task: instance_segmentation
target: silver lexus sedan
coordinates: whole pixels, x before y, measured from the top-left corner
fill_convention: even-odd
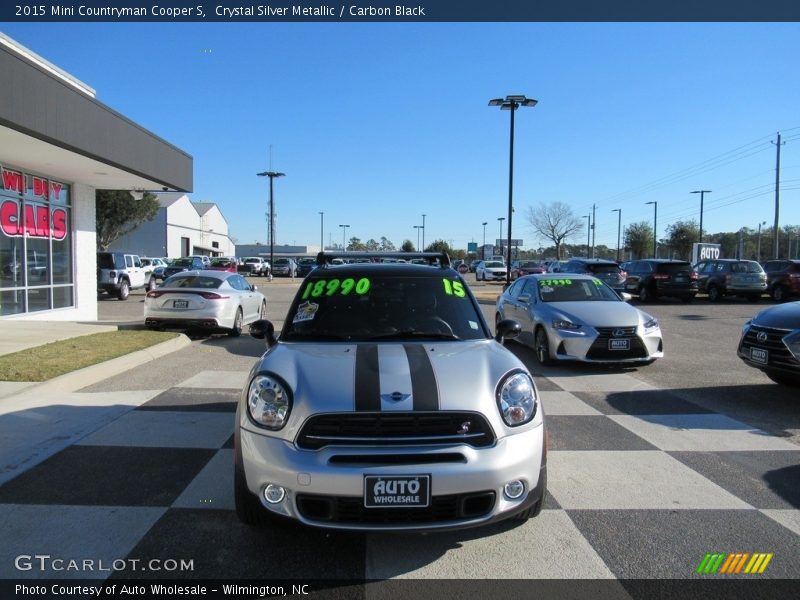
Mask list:
[[[521,277],[499,297],[496,304],[496,322],[511,318],[521,324],[522,331],[517,340],[534,348],[538,361],[543,365],[550,365],[560,361],[577,361],[603,363],[648,364],[663,356],[663,344],[661,332],[657,319],[631,305],[601,280],[590,275],[574,274],[543,274]]]
[[[523,363],[497,340],[517,334],[520,325],[510,321],[499,323],[497,337],[493,337],[471,292],[459,273],[451,268],[446,255],[433,253],[403,254],[403,258],[427,258],[434,264],[372,263],[332,264],[333,254],[320,255],[317,268],[306,277],[289,309],[282,332],[276,338],[272,324],[263,320],[250,327],[251,335],[265,339],[269,348],[251,371],[238,404],[234,440],[234,492],[237,514],[243,522],[259,526],[280,517],[323,528],[369,531],[428,531],[476,526],[507,518],[525,520],[540,513],[546,488],[546,457],[543,414],[534,380]]]

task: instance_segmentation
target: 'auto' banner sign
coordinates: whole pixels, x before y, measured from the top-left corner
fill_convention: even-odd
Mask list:
[[[692,253],[692,265],[702,260],[713,260],[722,258],[721,248],[721,244],[701,243],[694,243]]]

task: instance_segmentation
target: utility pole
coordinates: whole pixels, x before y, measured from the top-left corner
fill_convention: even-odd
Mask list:
[[[595,259],[595,244],[596,222],[596,207],[593,203],[592,212],[592,224],[591,228],[592,232],[592,242],[591,257]]]
[[[621,229],[621,209],[612,209],[612,212],[618,212],[618,237],[617,244],[616,261],[620,263],[620,251]]]
[[[781,141],[781,135],[779,131],[777,134],[777,142],[773,142],[776,146],[777,150],[776,161],[776,173],[775,196],[775,207],[774,230],[774,259],[779,259],[779,217],[780,195],[780,152],[781,146],[786,143]]]
[[[589,258],[590,252],[590,239],[592,227],[592,214],[588,215],[585,215],[584,218],[587,218],[587,238],[586,253],[586,257]]]
[[[703,216],[704,194],[712,192],[709,190],[697,190],[690,193],[695,194],[699,193],[701,201],[700,204],[700,212],[699,235],[699,243],[703,243]]]

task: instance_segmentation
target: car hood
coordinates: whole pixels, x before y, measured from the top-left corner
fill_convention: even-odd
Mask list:
[[[278,433],[266,432],[241,417],[241,425],[249,430],[293,440],[308,417],[319,413],[394,411],[472,411],[484,414],[499,438],[509,431],[500,415],[495,396],[498,383],[509,373],[525,367],[512,353],[492,339],[465,342],[319,343],[281,342],[271,348],[254,367],[250,378],[259,372],[272,372],[285,381],[293,397],[292,413],[286,427]],[[539,414],[530,424],[513,429],[520,431],[539,424],[542,418]]]
[[[544,303],[550,310],[554,317],[565,318],[573,322],[580,322],[596,327],[630,327],[639,325],[641,317],[644,313],[624,302],[608,301],[577,301],[575,302],[566,302]]]
[[[753,320],[753,324],[760,326],[779,329],[800,329],[800,301],[797,301],[773,306],[759,312]]]

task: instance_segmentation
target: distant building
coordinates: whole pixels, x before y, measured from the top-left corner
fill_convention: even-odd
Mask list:
[[[191,202],[187,194],[175,193],[157,194],[161,207],[153,220],[143,223],[133,231],[117,240],[111,245],[111,249],[128,251],[144,256],[161,256],[173,258],[194,255],[223,256],[236,256],[236,247],[229,237],[228,224],[218,206],[210,202]]]
[[[273,247],[273,256],[281,257],[315,256],[320,252],[320,247],[315,245],[302,245],[298,246],[292,245],[281,245],[275,244]],[[257,243],[255,244],[240,244],[236,246],[236,256],[241,258],[251,256],[259,256],[268,258],[270,254],[270,245]]]

